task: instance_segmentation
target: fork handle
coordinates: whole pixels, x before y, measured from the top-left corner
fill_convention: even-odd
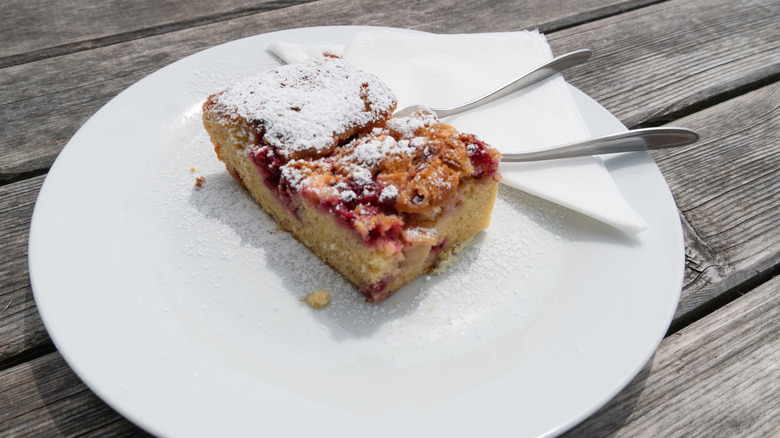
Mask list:
[[[691,129],[675,127],[657,127],[632,130],[625,132],[594,138],[536,151],[512,154],[513,153],[502,154],[502,162],[525,162],[578,157],[604,154],[661,149],[688,145],[695,142],[699,139],[699,135]]]
[[[560,56],[536,68],[530,72],[520,77],[497,89],[467,103],[452,107],[440,109],[433,109],[439,118],[443,118],[457,114],[494,101],[527,87],[571,67],[578,65],[588,60],[592,54],[591,50],[587,49],[581,49]]]

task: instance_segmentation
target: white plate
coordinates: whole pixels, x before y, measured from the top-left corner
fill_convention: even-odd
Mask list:
[[[260,435],[377,436],[519,436],[554,435],[578,423],[604,404],[632,379],[655,351],[675,311],[682,281],[683,241],[676,206],[660,172],[646,153],[610,157],[606,163],[622,193],[649,224],[649,230],[631,238],[591,219],[503,186],[491,226],[461,256],[451,271],[437,278],[420,278],[380,305],[365,304],[357,292],[287,234],[275,231],[275,225],[235,184],[215,157],[200,121],[200,104],[206,96],[249,74],[278,64],[264,49],[270,41],[344,42],[361,27],[329,27],[290,30],[256,36],[215,47],[176,62],[133,85],[102,108],[74,135],[53,166],[40,193],[31,225],[29,264],[36,303],[52,339],[68,363],[90,388],[124,416],[154,434],[177,437]],[[574,95],[595,135],[626,129],[604,109],[580,92]],[[331,306],[313,311],[298,298],[315,289],[329,289],[334,297]],[[196,175],[207,178],[201,190],[194,187]]]

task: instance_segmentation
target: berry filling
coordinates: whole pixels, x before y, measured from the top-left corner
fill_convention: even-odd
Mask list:
[[[377,302],[382,300],[387,297],[386,290],[390,283],[397,277],[392,275],[391,275],[361,290],[362,293],[367,296],[370,301]]]
[[[284,160],[269,146],[262,146],[254,148],[247,153],[249,157],[255,165],[266,186],[275,194],[280,203],[286,207],[295,217],[299,219],[297,213],[297,204],[294,200],[281,175],[281,166],[285,164]]]
[[[403,230],[419,222],[432,220],[457,194],[458,182],[465,178],[480,179],[497,174],[499,158],[497,151],[472,135],[458,133],[425,113],[413,118],[393,119],[393,127],[388,129],[378,128],[369,133],[351,137],[338,144],[325,156],[296,159],[286,159],[272,146],[263,141],[264,129],[261,125],[254,125],[253,134],[256,145],[248,154],[260,173],[265,184],[296,218],[299,198],[305,198],[334,216],[336,220],[354,232],[369,246],[381,242],[393,242],[399,249],[414,242],[404,243]],[[431,249],[434,255],[443,250],[443,242]]]
[[[480,179],[484,177],[489,177],[493,175],[497,172],[499,164],[499,160],[494,157],[495,152],[491,154],[494,149],[472,135],[464,134],[460,134],[461,140],[469,144],[467,148],[469,158],[474,169],[472,176],[475,179]]]
[[[429,257],[438,255],[446,246],[447,240],[445,237],[445,239],[433,246],[430,250]]]
[[[405,223],[393,207],[393,198],[381,196],[381,191],[378,185],[374,182],[367,184],[359,184],[351,178],[334,185],[338,195],[318,200],[321,206],[334,214],[340,222],[359,234],[365,243],[372,245],[381,240],[400,241],[399,237]]]

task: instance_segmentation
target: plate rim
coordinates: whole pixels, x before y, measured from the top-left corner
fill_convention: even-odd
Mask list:
[[[368,26],[318,26],[282,30],[245,37],[230,41],[196,52],[157,70],[132,84],[110,100],[91,116],[70,139],[59,155],[67,155],[72,148],[71,144],[78,144],[79,131],[89,128],[89,122],[99,116],[109,104],[117,100],[126,93],[132,93],[133,88],[152,79],[157,75],[164,75],[169,68],[193,57],[243,40],[285,35],[294,32],[316,32],[322,29],[347,29],[351,31],[387,29],[408,32],[420,32],[415,30]],[[41,306],[37,304],[41,318],[51,338],[68,365],[81,380],[107,404],[136,425],[156,434],[164,431],[138,417],[132,412],[128,412],[122,404],[104,390],[92,384],[89,376],[84,375],[79,367],[74,365],[75,360],[70,357],[69,348],[59,348],[64,342],[54,330],[50,330],[52,318],[47,314],[46,305]],[[31,288],[37,303],[40,292],[36,293],[36,276],[41,275],[36,256],[39,245],[36,230],[40,229],[39,201],[43,198],[45,203],[52,184],[49,177],[60,172],[58,162],[62,163],[58,155],[45,179],[35,204],[30,224],[28,247],[28,263]],[[663,338],[664,332],[658,338],[638,368],[631,371],[621,384],[614,388],[603,401],[586,409],[577,418],[572,418],[543,434],[543,436],[554,436],[574,427],[606,404],[631,381],[654,354]],[[671,321],[677,307],[684,278],[684,240],[681,223],[675,236],[679,250],[679,274],[675,300],[670,312],[664,317],[666,328]],[[578,89],[570,85],[583,98],[588,99],[621,126],[623,126],[615,117],[594,100]],[[669,197],[677,210],[669,187],[665,184]],[[653,163],[656,173],[663,178],[659,168]]]

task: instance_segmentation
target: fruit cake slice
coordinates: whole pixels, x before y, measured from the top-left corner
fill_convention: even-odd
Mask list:
[[[280,225],[361,290],[369,301],[379,302],[422,273],[444,266],[477,232],[487,227],[497,191],[500,153],[472,135],[462,134],[424,110],[405,118],[392,118],[396,103],[393,93],[375,76],[361,72],[340,58],[324,57],[297,64],[282,66],[209,97],[203,107],[203,120],[218,155],[232,175]]]

